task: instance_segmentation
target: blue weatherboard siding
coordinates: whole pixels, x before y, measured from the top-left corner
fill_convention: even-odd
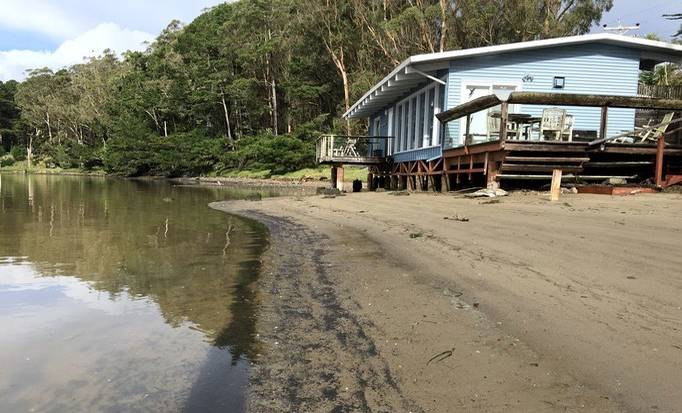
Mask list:
[[[566,47],[558,47],[460,59],[450,62],[450,71],[448,77],[448,109],[461,103],[462,85],[470,81],[485,81],[518,83],[522,91],[539,92],[622,95],[636,95],[639,72],[639,52],[621,47],[599,44],[588,44]],[[634,109],[609,109],[607,134],[612,136],[634,128]],[[600,108],[567,107],[568,112],[574,116],[576,121],[574,129],[598,130],[600,121]],[[449,122],[444,143],[445,147],[461,145],[460,120]],[[539,116],[543,107],[526,105],[515,110]],[[553,80],[555,76],[565,77],[565,89],[553,89]],[[522,78],[528,74],[533,80],[524,82]]]

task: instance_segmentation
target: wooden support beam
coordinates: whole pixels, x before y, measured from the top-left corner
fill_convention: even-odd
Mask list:
[[[343,165],[339,165],[335,168],[337,169],[336,178],[336,188],[343,192],[344,188],[344,169]]]
[[[501,105],[500,119],[500,123],[499,140],[503,142],[507,139],[507,135],[508,113],[508,102],[502,102]]]
[[[608,113],[608,107],[606,106],[602,106],[601,111],[600,123],[599,136],[600,139],[605,139],[607,136]]]
[[[553,170],[551,185],[550,196],[550,201],[555,202],[559,200],[561,190],[562,170],[560,169]]]
[[[626,108],[666,110],[682,110],[682,100],[676,99],[666,99],[635,96],[593,95],[565,93],[519,92],[512,92],[507,100],[507,104],[521,104],[551,106],[572,106]],[[436,115],[440,122],[445,123],[455,119],[499,105],[504,102],[494,95],[488,95],[467,102]]]
[[[499,183],[497,180],[498,168],[497,161],[493,159],[489,159],[486,156],[486,180],[488,189],[499,189]]]
[[[470,133],[471,115],[466,116],[465,129],[464,144],[465,150],[465,154],[468,150],[468,146],[471,142],[470,143],[471,137]]]
[[[330,180],[332,187],[333,188],[337,188],[337,169],[336,165],[332,165],[331,168],[331,173]]]
[[[473,168],[457,170],[450,170],[446,173],[450,175],[455,174],[455,175],[468,174],[470,175],[474,173],[485,173],[486,171],[485,169],[481,167],[482,168]]]
[[[662,186],[663,182],[663,169],[665,146],[665,137],[662,133],[658,138],[657,142],[656,163],[655,174],[655,178],[656,186]]]
[[[551,165],[543,164],[545,165],[525,164],[508,164],[506,163],[502,165],[501,172],[519,171],[522,172],[551,172],[557,169],[562,170],[565,172],[582,172],[583,170],[582,166],[560,165]]]
[[[588,162],[590,157],[543,157],[509,156],[504,159],[505,162],[524,162],[541,163],[545,162],[566,163],[575,163]]]

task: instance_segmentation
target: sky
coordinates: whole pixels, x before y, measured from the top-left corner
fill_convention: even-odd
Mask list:
[[[188,24],[205,9],[221,3],[225,0],[0,0],[0,81],[25,78],[27,69],[48,67],[54,70],[81,62],[87,56],[98,55],[108,48],[120,53],[129,50],[144,50],[149,42],[174,18]],[[619,18],[625,26],[640,23],[639,34],[655,33],[667,40],[680,27],[680,21],[669,21],[662,18],[661,14],[682,12],[681,0],[614,0],[614,8],[604,16],[602,23],[617,27]],[[601,28],[595,27],[592,32],[601,32]]]
[[[100,55],[107,48],[121,53],[127,50],[144,50],[149,42],[174,19],[188,23],[208,8],[224,2],[226,0],[0,0],[0,81],[25,78],[27,69],[48,67],[54,70],[82,62],[86,56]]]

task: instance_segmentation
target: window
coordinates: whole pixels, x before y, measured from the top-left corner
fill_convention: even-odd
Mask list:
[[[435,116],[444,106],[439,100],[444,101],[445,97],[445,88],[440,83],[434,82],[408,96],[394,106],[394,125],[393,134],[395,138],[393,147],[394,153],[431,146],[437,146],[440,142],[438,135],[441,131]]]
[[[553,82],[553,88],[558,89],[563,89],[565,85],[565,77],[554,77]]]
[[[428,92],[428,98],[427,103],[428,101],[427,126],[426,132],[428,135],[428,146],[433,146],[434,144],[435,137],[432,131],[433,131],[434,122],[435,106],[434,107],[435,102],[434,98],[435,93],[435,89],[431,88]]]
[[[397,111],[398,113],[395,118],[396,119],[395,124],[395,141],[393,145],[394,152],[400,152],[400,145],[402,141],[403,121],[403,106],[399,104]]]
[[[417,132],[415,136],[417,140],[417,147],[422,148],[425,140],[425,131],[424,127],[425,123],[425,99],[426,93],[421,93],[419,96],[419,101],[418,110],[419,118]]]
[[[416,148],[416,138],[418,134],[416,129],[417,123],[417,99],[416,97],[412,99],[410,109],[411,109],[410,120],[410,149]]]
[[[401,138],[401,147],[404,151],[407,147],[407,132],[408,119],[407,119],[409,114],[408,109],[408,105],[409,104],[405,103],[402,106],[402,115]]]

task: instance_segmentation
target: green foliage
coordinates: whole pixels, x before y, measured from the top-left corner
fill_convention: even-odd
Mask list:
[[[11,166],[15,163],[15,159],[12,155],[8,154],[6,155],[0,156],[0,167],[4,167]]]
[[[281,174],[314,165],[314,141],[308,138],[286,135],[275,136],[271,134],[264,134],[260,135],[245,137],[240,140],[235,151],[225,151],[220,158],[217,168],[220,172],[232,169],[270,170],[271,174]]]
[[[88,145],[80,144],[76,142],[67,142],[62,144],[54,144],[46,143],[41,148],[42,157],[46,165],[58,167],[65,169],[79,168],[86,170],[91,170],[103,166],[102,153],[102,149],[98,147],[93,147]]]
[[[147,175],[175,177],[185,175],[197,175],[206,173],[212,170],[221,152],[225,150],[225,142],[219,138],[208,138],[199,132],[195,131],[188,133],[179,133],[163,137],[153,134],[139,136],[126,136],[112,139],[104,154],[104,166],[106,171],[113,174],[127,176],[136,176]]]
[[[27,153],[26,148],[16,145],[12,147],[10,151],[10,155],[17,161],[22,161],[26,160],[26,157]]]

